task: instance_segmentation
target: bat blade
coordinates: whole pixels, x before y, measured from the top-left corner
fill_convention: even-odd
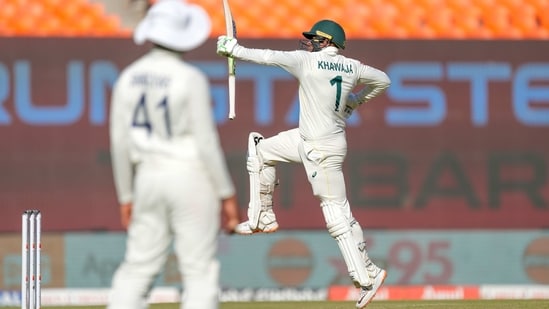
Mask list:
[[[235,61],[233,57],[228,57],[228,74],[229,108],[229,119],[232,120],[236,117],[235,108]],[[228,0],[223,0],[223,6],[225,19],[226,33],[227,37],[236,37],[236,25],[233,19],[231,10],[229,5]]]

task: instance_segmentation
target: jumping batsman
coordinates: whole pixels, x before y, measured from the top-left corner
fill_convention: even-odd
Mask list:
[[[224,56],[231,56],[237,59],[282,68],[298,79],[300,110],[298,128],[282,132],[272,137],[264,138],[261,134],[253,132],[249,135],[247,165],[250,178],[250,202],[248,210],[248,220],[237,227],[237,233],[246,234],[274,232],[279,228],[272,207],[272,197],[276,182],[275,165],[280,162],[294,162],[303,164],[314,195],[318,198],[329,233],[337,242],[353,282],[361,291],[355,307],[364,308],[370,302],[386,277],[386,271],[376,266],[368,257],[362,228],[353,217],[347,197],[342,167],[347,151],[345,130],[346,120],[357,107],[382,93],[391,84],[388,76],[382,71],[341,55],[339,51],[345,48],[345,33],[340,25],[330,20],[321,20],[313,25],[312,30],[302,33],[306,39],[300,41],[301,50],[285,51],[246,48],[238,44],[235,38],[220,36],[217,43],[217,53]]]

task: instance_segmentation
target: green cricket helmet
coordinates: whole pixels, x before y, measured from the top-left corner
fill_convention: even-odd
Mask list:
[[[331,20],[321,20],[314,24],[310,31],[306,32],[303,32],[304,37],[308,39],[312,39],[319,36],[325,38],[329,40],[340,49],[345,49],[345,44],[346,38],[344,30],[339,24]]]

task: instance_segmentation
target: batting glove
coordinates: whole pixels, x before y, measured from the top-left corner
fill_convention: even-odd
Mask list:
[[[237,39],[235,38],[228,37],[224,35],[218,37],[217,46],[217,54],[228,57],[231,56],[234,49],[237,44]]]

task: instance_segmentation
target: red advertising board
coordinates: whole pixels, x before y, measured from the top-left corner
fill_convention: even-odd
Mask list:
[[[385,229],[546,228],[549,224],[549,43],[544,41],[350,41],[344,53],[387,72],[393,83],[386,93],[361,107],[349,123],[347,131],[349,150],[345,166],[348,195],[355,217],[367,228]],[[39,208],[43,211],[45,231],[121,229],[110,167],[108,131],[108,101],[112,84],[121,69],[147,50],[123,39],[60,39],[0,38],[0,231],[15,231],[19,229],[21,212],[25,209]],[[226,61],[215,54],[215,42],[211,39],[204,46],[184,56],[205,70],[211,79],[215,110],[222,141],[239,193],[244,216],[248,189],[245,159],[248,131],[258,131],[267,136],[297,126],[297,85],[293,78],[281,70],[237,61],[237,118],[232,121],[226,120]],[[277,172],[281,182],[277,189],[275,211],[283,229],[324,229],[324,223],[318,201],[313,197],[301,166],[282,164]],[[245,45],[289,50],[297,47],[297,40],[242,40]]]

